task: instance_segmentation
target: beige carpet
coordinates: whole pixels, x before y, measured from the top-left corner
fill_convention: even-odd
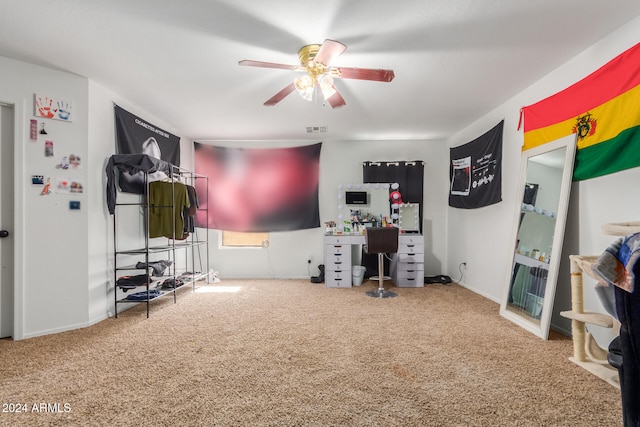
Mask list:
[[[423,289],[398,289],[399,298],[384,300],[366,298],[363,291],[374,288],[371,282],[351,290],[329,289],[303,281],[224,281],[220,284],[204,286],[203,290],[239,288],[237,293],[181,291],[176,305],[169,299],[154,302],[150,319],[145,318],[142,305],[90,328],[17,342],[0,339],[0,403],[25,403],[32,412],[34,403],[48,403],[60,413],[0,413],[0,425],[210,425],[237,426],[254,425],[473,426],[620,426],[619,391],[566,360],[573,350],[570,339],[555,334],[545,342],[498,316],[498,305],[458,286],[429,286]]]

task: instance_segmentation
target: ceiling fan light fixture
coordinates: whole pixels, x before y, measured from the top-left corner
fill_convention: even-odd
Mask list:
[[[347,46],[335,40],[327,39],[321,44],[313,44],[304,46],[298,51],[299,65],[292,65],[250,60],[241,60],[238,65],[267,68],[285,69],[306,74],[296,79],[265,102],[264,106],[273,106],[277,104],[294,91],[298,92],[304,100],[312,101],[315,92],[322,92],[323,98],[333,108],[337,108],[347,104],[333,82],[335,78],[384,82],[391,82],[394,77],[394,70],[346,67],[337,67],[333,65],[334,60],[346,50]]]
[[[302,98],[307,101],[312,101],[313,99],[313,88],[309,88],[303,93],[301,93]]]
[[[330,76],[325,74],[320,77],[319,81],[319,85],[323,95],[324,99],[326,100],[335,94],[336,90],[334,86],[333,78]]]
[[[302,98],[308,101],[312,101],[315,82],[309,75],[304,75],[306,76],[296,78],[294,81],[294,85],[296,89]]]

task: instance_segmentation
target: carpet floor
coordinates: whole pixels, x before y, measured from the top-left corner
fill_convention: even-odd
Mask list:
[[[82,425],[297,426],[619,426],[621,414],[619,391],[566,359],[573,353],[570,339],[554,333],[545,342],[498,316],[498,305],[457,285],[398,290],[398,298],[381,300],[366,297],[363,291],[374,289],[372,281],[351,289],[327,289],[322,285],[292,280],[226,280],[221,283],[202,286],[198,292],[180,291],[176,305],[169,297],[152,303],[150,319],[146,319],[142,304],[88,328],[20,341],[0,340],[0,425]]]

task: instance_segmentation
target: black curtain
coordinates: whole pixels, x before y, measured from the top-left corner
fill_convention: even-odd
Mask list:
[[[363,183],[398,183],[403,203],[416,203],[420,204],[419,215],[420,232],[422,232],[423,204],[424,161],[390,161],[378,162],[368,161],[363,163]]]
[[[403,203],[419,203],[419,218],[420,232],[422,232],[423,212],[424,207],[423,200],[424,162],[420,160],[414,161],[382,161],[378,162],[370,161],[363,162],[363,183],[398,183]],[[362,264],[367,268],[366,276],[377,275],[377,255],[371,255],[363,254],[363,260]],[[385,257],[385,275],[388,275],[388,262]]]

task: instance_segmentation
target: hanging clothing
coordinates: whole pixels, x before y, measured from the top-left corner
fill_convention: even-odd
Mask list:
[[[622,365],[618,368],[619,374],[622,404],[623,423],[625,427],[640,426],[640,290],[638,286],[640,274],[640,233],[636,233],[617,240],[605,250],[592,269],[607,283],[614,286],[615,295],[616,313],[621,325],[620,329],[619,342],[622,358]]]
[[[172,239],[179,239],[183,238],[184,230],[184,209],[190,207],[186,186],[179,182],[156,181],[149,183],[149,238],[166,237]]]
[[[183,238],[187,238],[189,234],[195,232],[195,217],[197,210],[199,207],[199,202],[197,196],[197,192],[193,186],[188,185],[186,186],[190,204],[190,208],[185,208],[184,214],[185,222],[184,233]]]
[[[636,275],[634,271],[636,265],[640,260],[640,233],[636,233],[618,239],[608,247],[598,259],[593,268],[596,273],[605,281],[622,289],[630,293],[634,293],[634,287],[636,280]]]
[[[105,170],[107,177],[106,195],[107,205],[110,214],[114,214],[115,210],[117,189],[116,188],[116,179],[117,171],[122,171],[131,173],[142,172],[148,173],[161,172],[171,173],[172,165],[165,161],[143,154],[121,154],[119,155],[113,155],[110,157]]]

